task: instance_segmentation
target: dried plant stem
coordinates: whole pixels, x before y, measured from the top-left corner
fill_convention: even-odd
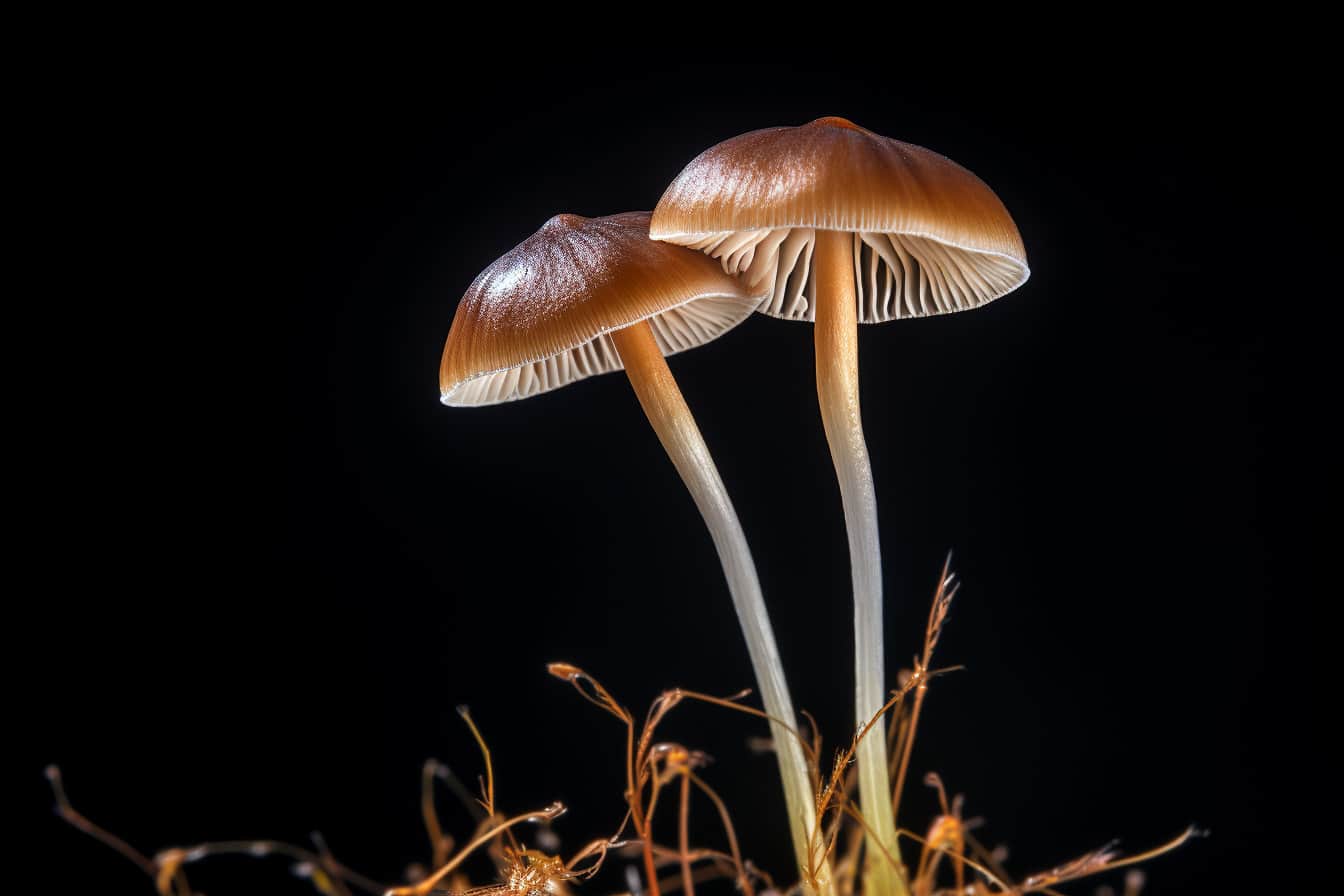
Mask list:
[[[62,774],[57,766],[51,765],[44,770],[55,797],[57,814],[71,826],[104,844],[132,862],[143,872],[153,880],[158,875],[159,867],[154,861],[137,850],[125,841],[92,822],[73,808],[66,795]]]
[[[421,778],[421,815],[431,846],[431,867],[437,867],[446,864],[453,840],[445,835],[439,820],[434,798],[434,781],[438,775],[439,763],[433,759],[429,759],[423,764]]]
[[[885,667],[883,646],[882,575],[875,490],[861,419],[858,381],[857,302],[854,278],[853,236],[847,232],[817,230],[815,254],[815,342],[818,397],[824,426],[840,488],[849,543],[855,616],[855,711],[859,725],[869,719],[885,703]],[[869,827],[868,862],[872,894],[903,896],[907,891],[899,871],[877,857],[886,854],[898,856],[894,818],[891,814],[885,740],[882,736],[867,737],[858,746],[859,806]]]
[[[455,857],[417,884],[390,888],[385,891],[385,896],[426,896],[445,878],[477,850],[520,823],[554,819],[565,812],[563,805],[555,803],[548,808],[518,815],[501,820],[476,837],[458,852]]]
[[[690,896],[694,896],[694,884],[691,864],[689,860],[690,849],[689,842],[689,794],[690,781],[688,772],[683,772],[680,777],[680,798],[678,822],[678,840],[683,882],[682,891]]]
[[[752,557],[741,525],[711,456],[647,322],[641,322],[611,334],[633,388],[657,436],[684,481],[704,519],[720,559],[747,646],[766,713],[772,717],[770,725],[781,774],[795,853],[803,880],[814,879],[821,896],[831,896],[829,865],[814,834],[815,805],[803,750],[796,736],[781,722],[794,723],[795,714]]]

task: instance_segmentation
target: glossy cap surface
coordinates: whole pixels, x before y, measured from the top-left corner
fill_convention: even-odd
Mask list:
[[[732,138],[700,153],[669,186],[652,216],[650,236],[702,250],[722,260],[726,271],[745,276],[753,286],[769,285],[772,293],[760,310],[783,318],[812,319],[809,279],[813,232],[820,229],[854,232],[860,320],[868,322],[960,310],[987,302],[1023,283],[1028,275],[1025,250],[1016,226],[1000,200],[978,177],[945,157],[924,148],[879,135],[839,118],[824,118],[802,126],[769,128]]]
[[[620,358],[607,333],[647,319],[660,349],[666,356],[708,342],[748,317],[759,303],[761,293],[725,273],[716,262],[702,254],[648,239],[649,212],[635,212],[590,219],[574,215],[559,215],[483,271],[465,292],[452,323],[440,365],[441,402],[454,406],[491,404],[533,396],[590,376],[622,369]]]

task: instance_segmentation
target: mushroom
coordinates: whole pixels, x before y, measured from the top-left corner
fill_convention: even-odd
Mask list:
[[[770,292],[758,310],[790,320],[814,320],[818,399],[840,487],[848,535],[855,606],[855,706],[859,727],[872,718],[885,703],[881,568],[876,499],[860,415],[856,324],[952,312],[979,306],[1020,286],[1029,273],[1019,231],[997,196],[976,176],[935,152],[872,133],[844,119],[829,116],[799,127],[768,128],[729,139],[699,154],[669,186],[653,213],[650,237],[698,249],[721,260],[725,271],[743,276],[749,287]],[[884,738],[866,737],[858,750],[860,805],[869,824],[869,856],[898,855]],[[903,891],[903,884],[889,880],[877,892]],[[893,874],[887,862],[874,861],[874,874]]]
[[[750,317],[762,297],[702,254],[648,239],[650,213],[634,212],[590,219],[568,214],[554,216],[537,232],[485,269],[466,291],[450,329],[440,367],[441,401],[450,406],[487,405],[533,396],[594,375],[624,369],[653,428],[703,516],[719,556],[745,639],[775,744],[797,860],[806,875],[810,843],[820,847],[821,837],[814,837],[816,811],[804,754],[793,725],[796,718],[750,550],[733,506],[701,435],[664,357],[706,343]]]

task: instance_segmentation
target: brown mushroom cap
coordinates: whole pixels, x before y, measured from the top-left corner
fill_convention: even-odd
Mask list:
[[[466,290],[450,329],[440,367],[441,402],[453,406],[494,404],[539,394],[590,376],[622,369],[622,361],[607,333],[647,319],[661,350],[666,356],[708,342],[749,317],[761,298],[705,255],[648,239],[649,212],[633,212],[591,219],[566,214],[553,217],[541,229],[485,269]]]
[[[693,160],[669,187],[653,212],[650,237],[699,249],[720,259],[728,272],[743,275],[754,288],[772,288],[759,310],[782,318],[812,320],[810,273],[814,230],[822,229],[854,232],[859,321],[869,322],[958,311],[983,304],[1020,286],[1030,275],[1017,227],[999,199],[979,178],[950,160],[927,149],[879,135],[833,116],[798,127],[771,128],[740,135],[710,148]]]

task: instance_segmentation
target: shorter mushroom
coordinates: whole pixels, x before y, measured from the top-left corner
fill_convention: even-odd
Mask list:
[[[750,550],[734,508],[703,439],[664,357],[706,343],[750,317],[762,298],[702,253],[648,239],[650,213],[638,212],[591,219],[560,214],[481,273],[464,295],[446,341],[440,372],[441,401],[450,406],[495,404],[537,395],[590,376],[624,369],[652,426],[706,522],[726,576],[774,738],[797,860],[805,879],[813,876],[826,892],[829,875],[815,827],[815,805],[803,750],[792,726],[796,718]]]

